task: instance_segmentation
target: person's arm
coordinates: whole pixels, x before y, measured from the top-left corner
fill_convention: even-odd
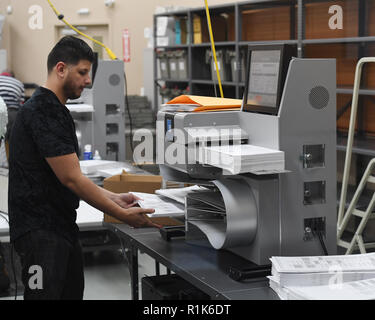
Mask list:
[[[46,158],[46,160],[57,177],[62,184],[71,190],[82,199],[94,207],[134,227],[147,227],[145,226],[161,227],[150,220],[145,214],[154,213],[154,209],[146,209],[135,207],[125,209],[114,202],[111,198],[114,194],[97,186],[89,179],[82,174],[80,168],[79,162],[76,153],[66,155]]]
[[[113,201],[120,206],[126,209],[131,207],[137,204],[137,200],[143,200],[132,193],[114,193],[110,191],[103,188],[99,187],[103,194],[103,195],[107,197]]]

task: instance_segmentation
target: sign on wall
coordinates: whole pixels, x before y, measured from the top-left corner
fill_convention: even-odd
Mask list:
[[[126,62],[130,62],[130,37],[129,30],[124,28],[122,36],[123,46],[123,61]]]

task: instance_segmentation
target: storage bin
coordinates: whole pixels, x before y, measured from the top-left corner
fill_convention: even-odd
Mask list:
[[[186,50],[177,50],[176,52],[175,50],[175,55],[177,62],[178,75],[178,79],[182,80],[186,80],[188,77],[188,61],[187,54]]]
[[[226,59],[229,63],[231,70],[231,77],[232,81],[237,81],[237,73],[239,68],[238,67],[239,64],[237,63],[236,52],[233,50],[227,50],[226,53]]]
[[[168,57],[169,67],[169,71],[170,79],[179,79],[178,63],[178,59],[175,53],[175,51],[170,51],[167,53]]]
[[[162,52],[158,52],[157,55],[159,64],[160,76],[163,79],[167,79],[170,77],[169,70],[169,64],[167,52],[163,51]]]
[[[225,54],[225,50],[217,50],[216,53],[218,66],[220,77],[222,82],[225,81],[231,81],[231,69],[230,64],[227,60]],[[212,52],[211,50],[207,50],[206,53],[206,63],[210,64],[211,68],[211,79],[214,81],[218,81],[217,78],[217,74],[215,66],[215,63]]]

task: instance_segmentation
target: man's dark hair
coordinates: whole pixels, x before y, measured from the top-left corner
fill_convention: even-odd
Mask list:
[[[85,60],[90,61],[92,64],[94,60],[94,54],[92,50],[86,42],[80,39],[73,36],[65,36],[57,43],[51,51],[48,56],[47,65],[48,69],[48,73],[50,73],[56,64],[61,61],[65,63],[74,65],[78,64],[80,60]]]

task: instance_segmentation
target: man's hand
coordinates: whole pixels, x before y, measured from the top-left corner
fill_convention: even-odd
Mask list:
[[[162,226],[152,222],[152,220],[146,215],[152,213],[156,210],[152,209],[147,209],[136,207],[133,208],[129,208],[124,210],[125,214],[121,217],[119,217],[120,219],[131,226],[136,227],[134,228],[147,227],[154,227],[161,228]]]
[[[152,222],[150,218],[146,214],[154,213],[154,209],[134,208],[131,207],[135,200],[139,199],[133,195],[121,196],[114,196],[114,193],[98,187],[89,179],[82,175],[76,153],[70,154],[56,157],[46,158],[46,160],[61,183],[75,193],[79,197],[91,205],[99,210],[107,213],[113,217],[123,221],[128,224],[134,227],[154,227],[161,228],[161,226]],[[113,199],[120,199],[122,205],[120,205]]]
[[[142,199],[130,193],[122,193],[120,194],[115,194],[112,199],[114,202],[123,208],[127,209],[132,207],[137,204],[137,201]]]

